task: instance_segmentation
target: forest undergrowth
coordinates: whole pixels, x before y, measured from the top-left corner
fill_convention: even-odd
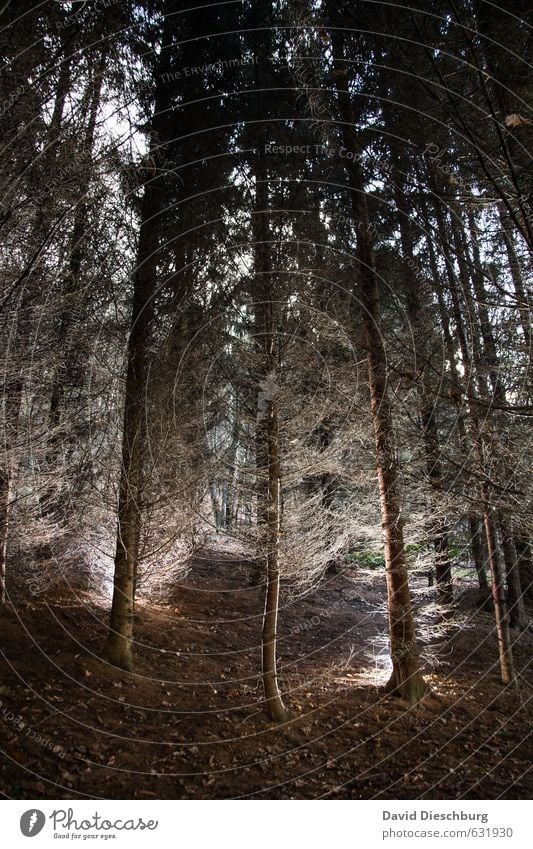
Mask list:
[[[283,588],[279,632],[279,677],[290,719],[281,725],[272,723],[260,709],[260,639],[264,589],[250,583],[250,562],[209,550],[196,558],[187,577],[172,589],[164,605],[140,594],[135,611],[135,673],[119,673],[99,657],[106,630],[108,602],[94,589],[66,582],[30,598],[20,585],[0,613],[3,640],[0,720],[8,741],[0,780],[4,795],[13,798],[254,798],[269,799],[327,798],[394,799],[455,798],[529,798],[532,789],[531,768],[532,753],[528,705],[531,698],[533,632],[513,633],[515,661],[520,683],[518,689],[503,688],[498,674],[496,638],[491,613],[479,608],[475,582],[458,577],[454,608],[438,607],[423,575],[413,579],[412,588],[424,670],[432,692],[414,709],[382,690],[390,674],[387,635],[385,579],[382,570],[356,568],[351,564],[328,574],[316,590],[295,599]]]

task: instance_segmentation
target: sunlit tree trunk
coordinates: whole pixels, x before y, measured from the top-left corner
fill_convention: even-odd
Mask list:
[[[262,638],[262,674],[264,693],[264,704],[267,715],[274,721],[281,722],[288,716],[279,690],[277,670],[277,630],[280,578],[279,561],[280,505],[280,466],[279,421],[277,393],[277,369],[271,251],[269,240],[270,230],[268,219],[268,177],[263,147],[261,145],[257,157],[255,180],[256,193],[253,225],[255,260],[254,265],[256,285],[255,328],[256,345],[260,364],[257,394],[256,441],[257,490],[259,537],[258,559],[265,564],[266,588]]]
[[[277,308],[273,278],[268,173],[264,144],[270,138],[260,125],[264,116],[256,109],[257,127],[252,136],[255,150],[252,162],[255,193],[252,214],[252,227],[254,259],[253,302],[254,337],[256,356],[256,390],[257,394],[255,435],[258,548],[256,558],[266,579],[264,612],[262,634],[262,660],[263,706],[268,717],[275,722],[283,722],[287,715],[278,683],[277,660],[277,631],[280,581],[279,552],[281,487],[278,394]],[[255,86],[259,91],[263,84],[261,69],[267,65],[272,51],[273,31],[265,28],[266,23],[272,19],[272,5],[266,0],[258,0],[251,6],[251,20],[255,28],[253,37]]]
[[[103,652],[104,657],[112,664],[126,670],[133,669],[133,657],[132,653],[134,600],[142,517],[142,491],[144,444],[146,436],[145,423],[145,407],[147,368],[147,349],[149,338],[151,315],[151,300],[154,294],[156,254],[158,242],[156,218],[160,208],[158,188],[152,183],[145,187],[134,290],[129,340],[123,423],[122,461],[119,491],[118,518],[113,595],[108,637]]]
[[[258,415],[265,417],[257,424],[262,436],[267,441],[268,485],[266,511],[266,575],[267,579],[262,637],[262,660],[263,680],[266,710],[271,719],[278,722],[284,721],[288,716],[279,690],[277,670],[277,630],[280,582],[279,555],[280,513],[280,465],[279,428],[277,402],[275,397],[266,399],[264,393],[260,399]]]
[[[359,161],[346,159],[344,163],[348,178],[353,222],[357,225],[356,276],[355,291],[361,304],[376,455],[376,468],[379,487],[386,568],[390,644],[392,671],[388,689],[403,698],[410,704],[416,704],[430,690],[422,675],[409,586],[398,485],[398,478],[391,406],[387,386],[387,362],[382,333],[378,276],[376,272],[363,173]],[[358,150],[360,146],[356,132],[350,129],[356,125],[342,60],[345,53],[341,29],[332,29],[331,36],[337,68],[336,84],[343,142],[347,150]],[[333,20],[338,10],[329,9]]]
[[[160,221],[159,216],[162,209],[164,147],[165,115],[169,105],[169,93],[164,74],[168,68],[171,20],[167,18],[165,22],[156,90],[151,132],[151,157],[156,173],[145,183],[141,213],[141,221],[133,285],[133,297],[127,353],[127,362],[122,437],[122,460],[119,487],[118,514],[113,593],[108,635],[103,650],[103,657],[113,665],[126,670],[133,669],[133,627],[134,605],[142,524],[143,470],[146,435],[146,402],[148,353],[157,271]]]

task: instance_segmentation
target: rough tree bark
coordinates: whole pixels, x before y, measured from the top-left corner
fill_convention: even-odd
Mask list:
[[[122,463],[119,489],[118,518],[113,595],[108,636],[103,651],[104,658],[117,667],[127,670],[134,668],[132,651],[134,600],[142,516],[143,461],[145,434],[145,396],[147,373],[147,354],[151,317],[151,300],[154,293],[156,255],[158,240],[155,221],[160,208],[158,187],[152,183],[145,186],[142,210],[142,220],[139,241],[127,357],[127,368],[123,423]]]
[[[265,416],[258,424],[258,428],[266,442],[268,470],[268,479],[266,541],[266,575],[267,579],[262,637],[262,670],[266,711],[272,720],[279,722],[285,721],[288,715],[282,699],[278,684],[277,665],[277,629],[280,582],[279,555],[280,513],[280,467],[279,422],[276,396],[268,389],[259,396],[258,416]],[[268,374],[275,380],[275,371]]]
[[[499,651],[501,679],[504,684],[511,686],[516,686],[516,677],[505,600],[503,575],[498,547],[494,520],[491,512],[486,484],[482,484],[483,517],[487,542],[488,556],[492,579],[492,594]]]
[[[272,274],[269,236],[270,232],[268,217],[268,177],[263,144],[259,146],[255,172],[255,207],[253,220],[255,288],[257,300],[255,306],[255,332],[260,361],[258,385],[256,435],[256,450],[258,517],[260,532],[260,543],[259,559],[264,562],[266,573],[266,588],[262,638],[262,674],[265,712],[273,721],[282,722],[288,717],[278,685],[277,664],[277,629],[280,579],[279,562],[280,506],[280,466],[279,421],[276,380],[277,372]]]
[[[133,616],[142,520],[143,468],[146,435],[145,408],[148,351],[152,313],[152,300],[155,293],[159,242],[159,215],[161,211],[164,180],[163,164],[165,153],[165,116],[170,104],[170,94],[165,75],[169,60],[170,29],[172,22],[166,16],[157,77],[154,111],[151,129],[150,157],[154,172],[145,183],[141,213],[141,221],[133,285],[133,299],[127,353],[127,367],[122,434],[122,462],[119,486],[118,515],[113,595],[108,635],[102,653],[104,658],[113,665],[128,671],[133,668]]]
[[[276,347],[276,310],[272,269],[272,253],[269,202],[268,173],[265,152],[265,143],[268,139],[268,131],[264,131],[260,123],[265,120],[258,97],[256,113],[257,128],[253,133],[253,144],[256,149],[252,165],[255,189],[252,225],[254,260],[253,294],[254,308],[254,332],[258,363],[257,374],[257,410],[255,436],[256,462],[257,518],[259,529],[258,561],[264,568],[266,578],[265,601],[262,635],[262,679],[264,695],[263,706],[268,717],[275,722],[285,722],[287,713],[278,684],[277,661],[277,630],[280,584],[279,553],[281,484],[280,477],[279,415],[277,394],[278,358]],[[267,66],[272,49],[273,30],[265,29],[265,24],[272,19],[272,5],[266,0],[256,0],[251,11],[252,22],[255,27],[253,39],[255,84],[258,92],[264,84],[261,70]]]
[[[393,668],[387,689],[402,697],[410,704],[416,704],[430,691],[422,675],[409,587],[401,513],[391,405],[387,385],[387,360],[382,334],[378,277],[376,272],[363,173],[359,161],[345,158],[344,162],[349,182],[353,220],[357,225],[356,273],[357,277],[356,291],[361,303],[376,454],[376,467],[379,486],[386,569],[391,660]],[[343,144],[349,150],[359,150],[361,145],[353,128],[356,124],[345,73],[343,33],[339,27],[331,30],[333,53],[336,57],[336,87]],[[330,17],[334,19],[336,13],[330,6]]]

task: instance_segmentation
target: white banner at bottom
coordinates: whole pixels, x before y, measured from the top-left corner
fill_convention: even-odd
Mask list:
[[[123,849],[130,847],[173,847],[231,849],[284,849],[291,846],[318,849],[431,846],[435,848],[489,846],[521,849],[531,844],[531,803],[526,801],[332,801],[185,801],[75,800],[71,801],[28,800],[2,802],[2,844],[8,848],[31,845],[35,848],[76,844]]]

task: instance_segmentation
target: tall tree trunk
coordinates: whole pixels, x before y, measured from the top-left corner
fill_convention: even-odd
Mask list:
[[[143,467],[146,433],[146,417],[147,363],[154,295],[156,286],[160,221],[164,183],[165,131],[165,117],[170,105],[170,97],[167,83],[172,21],[168,15],[165,20],[157,77],[154,111],[151,130],[150,156],[157,174],[145,183],[141,214],[141,221],[133,286],[133,299],[127,353],[127,366],[122,435],[122,461],[119,488],[117,532],[113,594],[108,635],[103,650],[103,657],[113,665],[128,671],[133,668],[133,619],[142,519],[143,479]]]
[[[361,304],[376,455],[376,468],[379,487],[385,557],[392,673],[387,688],[411,704],[417,703],[430,691],[422,675],[409,587],[401,514],[391,406],[387,386],[387,361],[382,335],[378,277],[376,271],[364,180],[361,165],[355,158],[343,160],[349,181],[353,220],[357,227],[357,292]],[[356,132],[350,129],[357,125],[343,67],[344,47],[342,29],[334,28],[331,32],[337,74],[336,81],[340,119],[340,130],[346,150],[360,150],[360,145]],[[329,5],[329,16],[334,21],[338,11]]]
[[[376,287],[363,286],[361,290],[361,302],[368,316],[365,320],[365,337],[377,462],[377,471],[379,486],[385,552],[391,656],[393,669],[388,687],[412,704],[420,700],[427,692],[428,688],[420,672],[420,664],[408,580],[397,480],[397,472],[393,442],[391,410],[387,395],[385,361],[379,326],[379,304]]]
[[[155,288],[156,256],[158,241],[156,220],[160,209],[159,188],[152,183],[145,185],[142,213],[142,222],[139,240],[137,269],[134,282],[134,293],[129,340],[123,424],[122,464],[119,489],[118,518],[113,596],[108,637],[102,655],[113,665],[126,670],[134,668],[132,650],[134,601],[142,517],[143,467],[145,432],[145,402],[147,371],[147,356],[152,308],[151,302]]]
[[[279,689],[277,671],[277,629],[280,581],[279,556],[280,512],[280,486],[279,427],[277,403],[275,396],[268,398],[263,394],[258,415],[263,416],[264,428],[259,424],[267,443],[268,465],[268,493],[266,538],[267,580],[262,637],[262,659],[263,681],[266,711],[272,720],[283,723],[287,718],[287,712],[283,703]]]
[[[274,288],[272,270],[272,254],[268,178],[264,141],[268,140],[268,130],[263,130],[259,122],[265,120],[258,107],[255,113],[258,128],[253,137],[255,152],[253,163],[255,198],[252,219],[252,231],[254,243],[254,331],[258,363],[257,376],[257,409],[255,438],[256,456],[257,517],[259,529],[259,547],[257,559],[265,568],[266,579],[265,602],[262,635],[262,677],[265,713],[275,722],[285,722],[287,713],[278,684],[277,661],[277,629],[280,585],[279,552],[281,486],[280,469],[279,417],[277,394],[278,368]],[[272,49],[272,30],[265,30],[265,24],[272,19],[272,5],[266,0],[256,0],[251,10],[251,18],[254,28],[255,85],[258,90],[262,88],[261,69],[267,66]]]
[[[487,542],[488,556],[492,579],[492,592],[499,651],[501,679],[505,685],[516,686],[516,677],[507,615],[504,594],[503,577],[494,522],[490,509],[486,487],[484,483],[483,506],[483,516]]]
[[[256,194],[253,224],[255,260],[254,264],[257,298],[255,309],[255,330],[260,359],[257,404],[256,444],[258,523],[261,532],[259,558],[264,559],[266,570],[266,588],[262,638],[262,674],[265,712],[273,721],[282,722],[288,717],[278,685],[277,666],[277,630],[280,578],[279,565],[280,499],[279,417],[276,395],[277,366],[275,344],[275,332],[270,235],[268,216],[268,177],[263,144],[261,144],[257,156],[255,179]]]

